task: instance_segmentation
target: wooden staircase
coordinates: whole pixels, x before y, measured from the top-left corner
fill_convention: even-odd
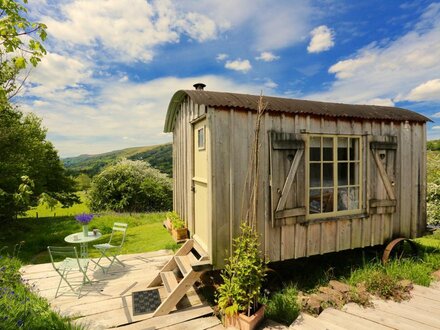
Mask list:
[[[212,268],[208,255],[198,243],[192,239],[188,239],[175,254],[163,267],[157,276],[148,284],[147,288],[155,288],[163,285],[167,294],[167,296],[153,314],[153,317],[165,315],[169,313],[184,296],[188,291],[200,277],[203,272]]]

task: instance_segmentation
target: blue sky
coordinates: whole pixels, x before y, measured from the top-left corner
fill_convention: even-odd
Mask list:
[[[195,82],[204,82],[210,90],[269,95],[348,103],[394,105],[417,111],[433,119],[428,128],[428,138],[440,138],[440,2],[419,1],[279,0],[174,0],[117,0],[95,1],[82,0],[66,1],[30,0],[29,13],[32,19],[48,25],[47,55],[37,69],[32,70],[26,87],[16,101],[27,111],[33,111],[43,119],[43,124],[48,130],[48,139],[53,142],[62,157],[98,153],[134,146],[158,144],[171,141],[171,135],[162,132],[168,103],[174,92],[180,89],[191,89]]]

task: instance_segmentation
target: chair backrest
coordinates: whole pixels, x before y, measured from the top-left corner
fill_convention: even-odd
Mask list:
[[[73,258],[78,260],[78,254],[75,246],[60,247],[54,246],[49,246],[47,247],[49,254],[53,266],[55,269],[55,262],[59,261],[54,259],[58,259],[63,258],[61,259],[69,258]]]
[[[122,237],[121,242],[118,247],[122,247],[125,240],[127,227],[128,227],[128,224],[124,223],[115,222],[113,226],[112,232],[110,238],[109,243],[110,245],[112,241],[115,233],[118,232],[122,232]]]

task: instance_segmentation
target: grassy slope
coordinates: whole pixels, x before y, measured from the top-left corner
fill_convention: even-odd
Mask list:
[[[113,151],[101,154],[93,155],[82,155],[75,157],[66,158],[62,160],[67,170],[74,175],[77,175],[83,173],[93,176],[99,173],[105,166],[122,158],[124,158],[148,161],[152,166],[157,168],[163,172],[171,175],[172,161],[171,144],[164,144],[162,145],[150,146],[136,147]]]
[[[3,246],[8,246],[8,251],[11,255],[15,245],[24,240],[24,243],[19,255],[20,259],[25,263],[42,263],[49,262],[47,250],[47,245],[65,246],[64,237],[72,233],[81,232],[81,227],[74,218],[73,216],[56,216],[58,217],[34,218],[20,218],[7,225],[4,226],[0,232],[0,248]],[[177,247],[168,232],[163,228],[162,223],[165,217],[165,213],[150,213],[133,215],[123,214],[105,214],[98,216],[89,224],[89,229],[98,228],[103,234],[102,238],[94,243],[103,243],[108,241],[113,223],[116,222],[123,222],[128,223],[127,238],[122,251],[123,254],[132,253],[139,253],[164,249],[173,249]],[[90,256],[95,257],[100,255],[90,248]]]

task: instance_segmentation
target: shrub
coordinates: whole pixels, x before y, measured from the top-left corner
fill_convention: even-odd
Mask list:
[[[231,316],[239,312],[246,312],[249,317],[252,307],[255,311],[258,307],[258,299],[263,280],[266,272],[266,262],[262,257],[259,248],[258,234],[247,224],[243,222],[240,227],[242,234],[233,240],[233,255],[228,259],[224,269],[221,274],[224,283],[219,286],[217,290],[218,292],[217,296],[219,309],[223,314]]]
[[[11,257],[7,257],[0,255],[0,329],[16,329],[20,328],[27,329],[51,329],[55,330],[72,329],[82,329],[85,327],[73,325],[70,320],[52,311],[50,305],[46,299],[40,297],[31,291],[31,286],[27,282],[23,281],[20,275],[19,270],[21,263],[17,258]]]
[[[298,301],[298,292],[295,286],[290,285],[286,287],[281,291],[276,293],[271,297],[266,299],[265,303],[266,307],[265,312],[265,316],[273,320],[284,324],[289,325],[297,318],[300,312],[301,307]]]
[[[101,173],[94,178],[89,194],[89,200],[90,208],[95,211],[109,210],[119,212],[152,212],[169,210],[172,206],[172,189],[171,180],[164,174],[153,168],[144,162],[140,161],[132,161],[124,159],[115,164],[104,169]]]
[[[166,216],[170,221],[173,229],[181,229],[185,228],[185,223],[176,212],[172,211],[174,212],[168,212]]]

